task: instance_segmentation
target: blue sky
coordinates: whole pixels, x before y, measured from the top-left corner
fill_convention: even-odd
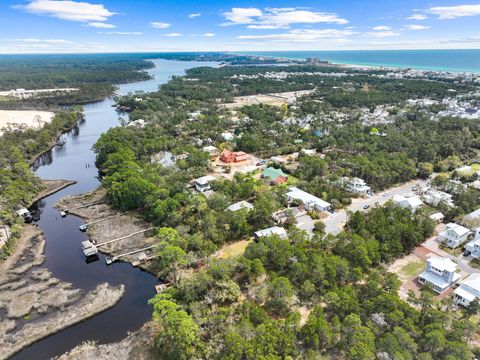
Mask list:
[[[410,0],[332,0],[303,1],[299,0],[257,1],[248,0],[236,1],[164,0],[86,0],[82,1],[36,0],[1,0],[0,8],[0,53],[110,52],[173,51],[232,51],[305,50],[384,49],[480,48],[480,0],[434,0],[430,1]]]

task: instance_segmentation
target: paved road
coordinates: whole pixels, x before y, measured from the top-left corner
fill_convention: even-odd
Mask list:
[[[362,208],[366,205],[372,207],[377,204],[382,205],[392,198],[396,195],[407,195],[413,192],[411,188],[417,185],[423,187],[427,184],[427,180],[414,180],[396,187],[393,187],[387,190],[378,193],[370,197],[354,199],[351,205],[347,207],[347,210],[354,211],[366,211]],[[333,214],[330,214],[328,218],[323,219],[326,226],[326,233],[336,235],[342,230],[347,220],[347,214],[345,209],[338,211]]]

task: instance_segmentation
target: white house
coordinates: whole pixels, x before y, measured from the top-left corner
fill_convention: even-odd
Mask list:
[[[199,178],[195,180],[195,186],[196,190],[200,192],[204,192],[211,189],[211,182],[216,180],[216,178],[210,175],[208,175]]]
[[[246,201],[242,200],[242,201],[232,204],[231,205],[227,207],[227,210],[234,212],[244,209],[247,209],[248,211],[254,208],[254,206],[250,203]]]
[[[286,193],[287,199],[290,203],[295,200],[302,202],[307,210],[311,210],[315,209],[319,211],[324,211],[328,210],[331,206],[331,204],[317,197],[295,187],[291,187],[289,192]]]
[[[452,261],[451,259],[438,256],[432,256],[427,259],[426,269],[419,275],[418,279],[421,284],[428,285],[437,293],[442,293],[459,280],[460,276],[456,271],[457,269],[457,264]]]
[[[448,206],[450,207],[454,206],[453,200],[453,196],[452,195],[445,192],[433,189],[427,189],[422,195],[423,200],[428,204],[435,206],[438,206],[439,203],[444,203]]]
[[[144,128],[147,124],[147,122],[146,121],[142,119],[138,119],[138,120],[133,121],[127,124],[127,127],[142,128]]]
[[[308,156],[312,156],[316,155],[317,151],[316,149],[301,149],[301,153]]]
[[[343,187],[347,189],[349,191],[353,193],[364,195],[366,195],[370,193],[371,192],[371,188],[366,183],[363,179],[358,178],[354,178],[350,179],[344,176],[341,180]]]
[[[283,239],[287,238],[287,234],[286,230],[282,227],[275,226],[269,228],[260,230],[255,232],[253,237],[257,240],[262,237],[276,235]]]
[[[444,217],[444,216],[441,212],[437,212],[432,214],[428,217],[432,220],[438,223],[442,221],[443,221]]]
[[[461,282],[459,287],[454,291],[454,300],[456,304],[468,307],[471,301],[472,301],[476,298],[480,298],[480,273],[473,273],[466,278]]]
[[[235,137],[233,133],[229,132],[223,132],[221,135],[223,139],[227,141],[231,141],[234,140]]]
[[[450,223],[446,225],[446,229],[438,234],[438,240],[445,244],[449,247],[453,249],[457,247],[466,241],[469,234],[470,234],[470,230],[460,225],[454,223]]]
[[[410,210],[410,211],[414,212],[423,205],[423,203],[419,197],[415,195],[406,196],[400,195],[395,195],[392,199],[393,203],[403,208]]]
[[[210,145],[202,148],[203,151],[208,153],[211,156],[216,156],[220,154],[220,150],[217,147]]]
[[[469,242],[465,245],[465,250],[470,252],[472,257],[476,258],[480,258],[480,228],[475,229],[475,236],[473,240]]]

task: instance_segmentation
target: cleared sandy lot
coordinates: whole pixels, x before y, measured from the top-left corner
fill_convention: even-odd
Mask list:
[[[4,128],[15,129],[24,129],[29,128],[38,129],[44,126],[45,124],[50,122],[54,116],[54,112],[41,111],[19,110],[0,110],[0,136],[3,134]]]
[[[245,106],[259,104],[266,104],[274,106],[280,106],[284,104],[289,104],[295,102],[297,98],[311,93],[315,90],[299,90],[301,91],[296,91],[280,93],[262,94],[246,96],[235,97],[233,103],[226,103],[222,105],[228,109],[232,109],[239,108]]]

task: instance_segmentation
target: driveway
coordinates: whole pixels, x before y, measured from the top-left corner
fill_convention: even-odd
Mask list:
[[[305,230],[310,237],[314,236],[313,235],[313,231],[315,222],[309,215],[303,215],[301,216],[296,218],[296,223],[297,221],[296,227],[300,229]]]
[[[427,180],[415,180],[404,184],[385,190],[367,198],[361,198],[353,199],[351,204],[345,209],[338,211],[333,214],[329,214],[328,218],[323,219],[326,226],[326,233],[336,235],[342,230],[347,220],[347,210],[354,212],[357,211],[365,211],[364,206],[368,204],[371,208],[377,205],[382,205],[392,198],[396,195],[407,195],[413,192],[412,188],[417,185],[423,187],[427,184]]]

